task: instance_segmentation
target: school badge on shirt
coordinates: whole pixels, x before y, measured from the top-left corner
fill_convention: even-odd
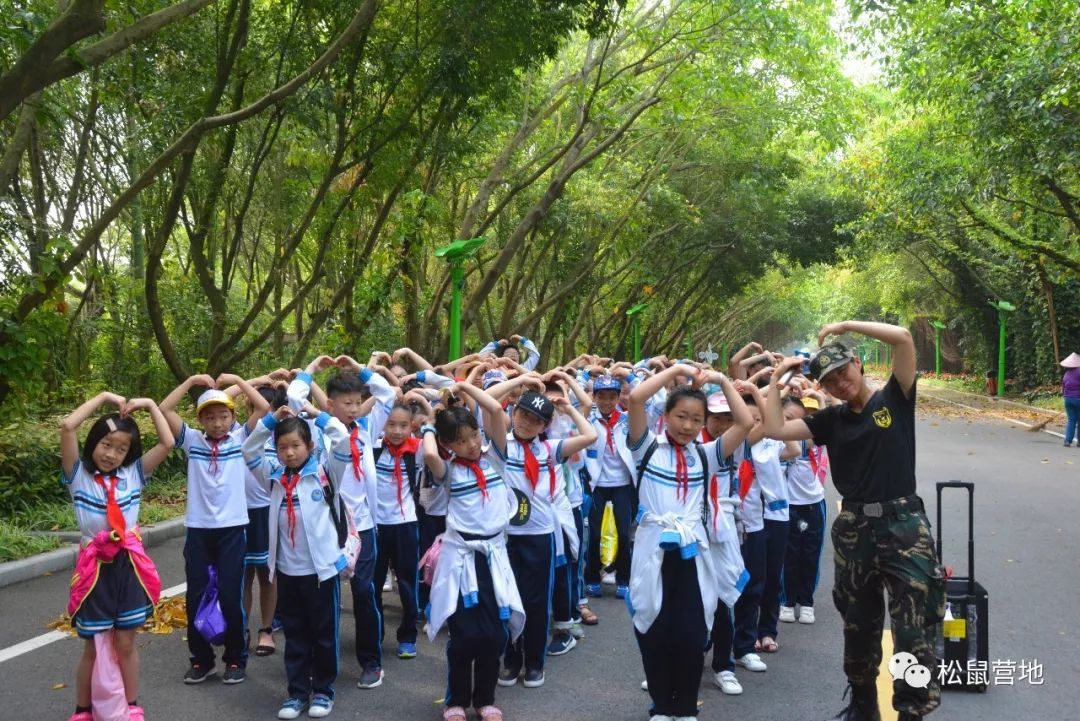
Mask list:
[[[872,416],[875,423],[879,428],[886,429],[890,427],[892,422],[891,412],[889,411],[888,407],[883,407],[880,409],[873,412]]]
[[[531,515],[531,501],[525,493],[518,489],[514,489],[516,504],[516,509],[514,514],[510,519],[509,523],[513,526],[521,526],[528,522]]]

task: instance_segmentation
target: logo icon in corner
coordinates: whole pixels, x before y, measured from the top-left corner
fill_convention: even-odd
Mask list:
[[[918,659],[912,654],[907,652],[900,652],[893,655],[889,660],[888,667],[893,680],[904,680],[906,684],[914,688],[925,688],[929,685],[931,678],[931,672],[927,667],[918,663]]]
[[[888,407],[884,407],[872,413],[876,425],[881,428],[886,429],[890,427],[892,423],[892,417]]]

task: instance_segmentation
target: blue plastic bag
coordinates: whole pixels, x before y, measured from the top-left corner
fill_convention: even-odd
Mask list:
[[[194,624],[199,633],[212,645],[223,645],[226,629],[226,624],[218,598],[217,572],[215,567],[211,564],[208,568],[208,583],[202,597],[195,617]]]

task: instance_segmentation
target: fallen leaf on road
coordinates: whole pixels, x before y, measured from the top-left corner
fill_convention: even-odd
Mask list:
[[[187,616],[184,596],[176,596],[162,601],[155,606],[153,619],[147,629],[151,634],[166,635],[177,629],[187,629]]]
[[[60,690],[66,688],[67,684],[60,682],[62,683],[57,683],[53,685],[52,689],[55,690]]]

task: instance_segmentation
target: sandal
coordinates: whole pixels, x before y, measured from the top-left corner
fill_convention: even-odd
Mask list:
[[[258,628],[259,639],[260,643],[256,646],[255,653],[256,656],[264,657],[274,654],[276,649],[273,643],[272,627]],[[261,643],[264,635],[270,637],[270,643],[268,644]]]
[[[579,611],[581,618],[581,623],[585,625],[597,625],[599,620],[596,614],[587,606],[580,606]]]
[[[503,715],[500,709],[494,706],[490,705],[478,709],[479,717],[481,721],[503,721]]]
[[[466,713],[464,708],[460,706],[446,707],[443,712],[443,721],[466,721]]]
[[[774,653],[779,650],[779,646],[775,639],[768,637],[763,637],[760,642],[761,650],[767,653]]]

